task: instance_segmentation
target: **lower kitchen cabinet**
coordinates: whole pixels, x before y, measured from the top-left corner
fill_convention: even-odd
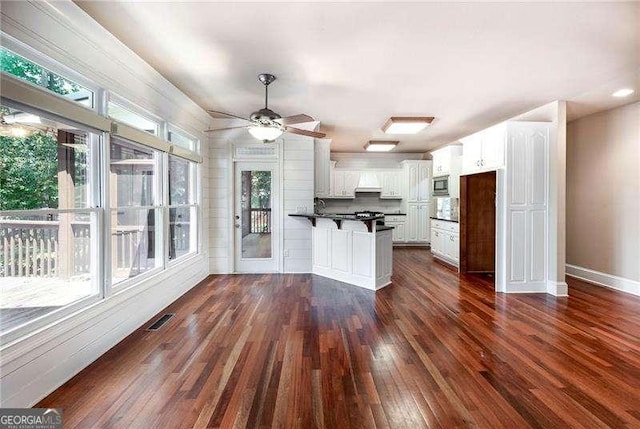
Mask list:
[[[431,250],[433,255],[438,258],[457,267],[459,264],[459,224],[455,222],[436,220],[432,220],[431,229]]]
[[[406,242],[423,243],[428,243],[430,240],[430,233],[429,203],[409,203],[407,207],[406,234]]]

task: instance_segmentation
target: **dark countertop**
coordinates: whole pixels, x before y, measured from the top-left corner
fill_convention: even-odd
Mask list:
[[[385,225],[377,225],[376,227],[376,231],[379,232],[383,231],[390,230],[394,229],[394,227]]]
[[[393,215],[402,216],[406,216],[406,213],[384,213],[385,216],[395,216]]]
[[[385,229],[378,229],[379,226],[386,227],[383,225],[377,225],[379,220],[380,221],[384,220],[384,216],[375,216],[359,217],[354,214],[288,214],[292,217],[299,217],[308,219],[315,228],[317,219],[328,219],[334,221],[338,228],[338,229],[342,229],[342,225],[343,221],[359,221],[365,224],[369,233],[387,230]]]
[[[358,217],[353,214],[329,214],[331,213],[323,214],[302,214],[297,213],[293,214],[289,214],[289,216],[294,217],[302,217],[310,219],[326,219],[337,220],[362,221],[383,220],[385,216],[376,216]]]
[[[431,216],[430,218],[434,220],[444,221],[448,222],[459,223],[459,220],[457,219],[447,219],[435,217]]]

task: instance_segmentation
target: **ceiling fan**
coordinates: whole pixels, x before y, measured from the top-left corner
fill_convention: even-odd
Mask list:
[[[258,75],[258,79],[265,87],[265,107],[252,113],[249,119],[236,115],[224,112],[212,110],[207,111],[215,118],[231,118],[240,119],[248,122],[248,124],[237,126],[215,129],[204,130],[207,132],[213,132],[234,129],[246,128],[253,137],[266,143],[273,141],[285,132],[317,138],[324,138],[327,134],[319,132],[310,131],[292,127],[290,125],[313,121],[313,118],[305,114],[300,114],[284,117],[268,108],[268,86],[277,79],[273,74],[265,73]]]

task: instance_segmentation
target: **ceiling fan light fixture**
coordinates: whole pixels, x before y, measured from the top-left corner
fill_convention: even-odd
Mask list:
[[[434,118],[432,117],[390,117],[385,123],[381,130],[387,134],[416,134],[424,129],[433,122]]]
[[[365,150],[369,152],[387,152],[392,150],[398,145],[399,141],[369,141],[364,147]]]
[[[256,126],[258,125],[248,127],[249,133],[255,138],[262,141],[272,141],[281,136],[284,132],[281,128],[277,127],[269,126]]]

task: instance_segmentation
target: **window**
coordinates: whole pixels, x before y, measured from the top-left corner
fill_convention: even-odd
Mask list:
[[[4,47],[0,47],[0,69],[4,72],[42,87],[47,90],[55,93],[90,108],[94,108],[94,93],[89,89],[73,81],[59,75],[15,53],[9,50]]]
[[[196,164],[181,158],[169,155],[169,259],[172,260],[197,251],[197,227],[196,182]]]
[[[99,182],[99,172],[94,169],[92,161],[99,137],[85,130],[24,111],[0,105],[0,325],[2,334],[15,329],[35,319],[83,300],[100,297],[97,254],[100,245],[97,204],[100,196],[94,194],[95,182]]]
[[[162,266],[163,260],[160,253],[162,240],[160,197],[158,169],[159,152],[152,149],[116,138],[112,138],[110,152],[110,172],[111,218],[111,260],[112,284],[116,284]]]
[[[159,134],[159,123],[137,113],[133,112],[134,111],[112,101],[108,101],[108,116],[111,118],[156,136]]]
[[[168,141],[173,144],[195,152],[199,152],[198,144],[198,140],[195,138],[190,136],[186,133],[170,125],[168,132]]]
[[[192,152],[198,149],[198,140],[177,128],[165,125],[162,120],[114,95],[108,104],[108,117],[156,136],[152,137],[136,132],[108,135],[112,122],[93,107],[102,105],[102,90],[79,75],[15,42],[7,48],[0,47],[1,70],[43,90],[20,91],[25,85],[12,79],[6,79],[7,86],[0,109],[0,343],[13,341],[36,329],[101,300],[164,269],[168,263],[198,251],[197,164],[187,159],[199,159]],[[60,102],[60,95],[92,109],[84,109]],[[166,131],[172,145],[157,140]],[[68,72],[71,80],[51,70]]]

